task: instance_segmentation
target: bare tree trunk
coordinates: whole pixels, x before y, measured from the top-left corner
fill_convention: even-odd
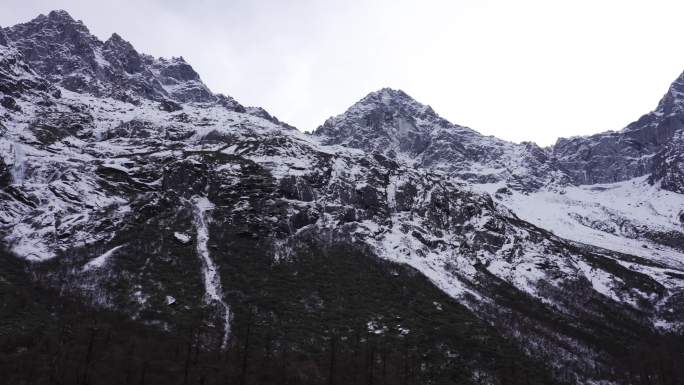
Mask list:
[[[190,342],[188,342],[187,347],[186,364],[185,362],[184,376],[183,385],[187,385],[189,370],[190,363],[191,359],[191,355],[192,347]]]
[[[200,337],[200,330],[198,329],[194,337],[194,351],[193,366],[196,366],[198,362],[199,349],[200,343],[199,339]]]
[[[83,373],[81,377],[80,384],[85,385],[88,383],[88,377],[89,369],[92,358],[96,329],[92,328],[90,336],[85,361],[85,365]]]
[[[334,385],[335,368],[336,342],[336,338],[334,335],[331,339],[330,344],[330,349],[331,351],[330,356],[329,377],[329,385]]]
[[[248,320],[245,340],[243,352],[243,358],[241,371],[240,378],[240,384],[245,385],[247,368],[248,364],[249,344],[249,340],[251,331],[252,317],[250,310]]]
[[[374,376],[375,356],[375,346],[372,342],[371,344],[369,362],[369,370],[368,385],[373,385],[374,383]]]
[[[408,383],[409,370],[408,357],[408,346],[406,343],[404,346],[404,352],[403,361],[404,365],[403,372],[403,385],[407,385]]]
[[[140,385],[145,385],[145,380],[146,374],[148,367],[149,364],[148,361],[144,361],[142,371]]]
[[[387,352],[385,351],[381,354],[382,364],[382,384],[385,385],[386,385],[387,381],[387,356]]]
[[[354,352],[353,359],[353,384],[355,385],[357,384],[357,380],[358,374],[360,371],[358,367],[360,344],[360,337],[358,333],[356,333],[355,337],[356,339]]]

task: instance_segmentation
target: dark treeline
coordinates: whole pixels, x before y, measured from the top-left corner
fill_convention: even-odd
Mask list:
[[[15,259],[2,259],[0,286],[0,384],[101,385],[114,384],[159,385],[264,384],[378,385],[391,384],[482,384],[521,385],[572,382],[572,377],[552,380],[543,364],[529,360],[508,342],[492,335],[464,314],[458,320],[458,307],[442,312],[430,313],[418,303],[412,305],[415,321],[407,324],[414,330],[420,325],[427,325],[420,332],[374,331],[373,327],[343,318],[336,320],[321,318],[319,323],[278,323],[286,317],[275,317],[265,304],[244,303],[231,305],[235,315],[229,346],[224,352],[219,349],[217,331],[222,329],[205,320],[212,317],[197,317],[194,323],[166,326],[162,324],[146,325],[117,313],[95,309],[36,284],[27,273],[26,264]],[[599,374],[621,385],[667,385],[684,384],[684,341],[678,337],[662,338],[650,336],[616,359],[615,372]]]
[[[71,302],[63,302],[64,316],[52,325],[45,325],[42,332],[0,336],[0,384],[76,384],[80,385],[133,384],[343,384],[423,384],[433,379],[437,383],[528,384],[537,382],[540,378],[528,367],[521,367],[514,357],[498,362],[493,378],[485,376],[475,381],[468,368],[450,368],[448,377],[430,378],[436,372],[426,369],[432,359],[408,340],[402,344],[387,338],[366,333],[348,337],[328,336],[326,345],[307,351],[296,350],[280,343],[257,330],[266,326],[254,323],[243,325],[243,330],[236,330],[227,350],[210,349],[204,342],[202,326],[188,332],[184,335],[160,332],[108,313],[96,312]],[[681,338],[652,341],[638,345],[624,358],[613,379],[620,384],[649,385],[668,385],[683,384],[684,374],[684,342]],[[20,312],[30,299],[20,296],[11,305]]]
[[[684,384],[684,336],[669,335],[671,336],[654,336],[643,340],[627,352],[616,361],[616,382],[621,384],[640,385],[679,385]]]
[[[234,314],[230,341],[226,350],[220,350],[217,323],[208,315],[193,317],[194,322],[172,325],[158,324],[146,325],[123,314],[88,307],[76,298],[62,296],[31,279],[26,263],[10,257],[2,259],[0,286],[0,384],[58,384],[62,385],[152,384],[177,385],[198,384],[323,384],[327,385],[366,384],[553,384],[544,367],[528,359],[510,343],[500,338],[455,304],[443,303],[448,310],[438,312],[432,302],[423,301],[406,307],[412,318],[402,314],[402,325],[408,325],[406,330],[399,330],[379,321],[376,327],[360,321],[368,318],[358,304],[343,305],[337,317],[323,316],[324,312],[311,312],[304,318],[301,308],[286,314],[287,291],[270,307],[265,303],[232,303],[231,308]],[[382,306],[396,306],[397,300],[389,297],[399,289],[378,287],[374,291],[383,304],[367,299],[358,299],[370,308],[381,310]],[[418,274],[411,285],[429,285]],[[428,286],[415,288],[429,293]]]
[[[432,374],[422,364],[431,359],[418,349],[409,345],[397,346],[378,337],[367,338],[359,336],[350,341],[330,337],[328,344],[315,351],[296,351],[285,346],[276,347],[263,340],[258,344],[248,338],[249,330],[243,330],[241,338],[235,338],[227,351],[207,350],[199,334],[183,336],[163,334],[115,317],[98,315],[87,320],[72,318],[56,326],[57,332],[18,337],[4,336],[0,340],[2,348],[0,363],[1,382],[8,384],[224,384],[424,384]],[[515,365],[514,359],[500,363],[496,373],[500,384],[526,384],[531,375],[527,369]],[[450,372],[450,378],[440,378],[437,383],[470,383],[470,370],[454,368]],[[490,383],[491,378],[482,377],[481,383]]]

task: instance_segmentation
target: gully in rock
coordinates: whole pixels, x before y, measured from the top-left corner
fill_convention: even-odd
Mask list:
[[[212,210],[215,206],[205,197],[198,196],[193,198],[195,224],[197,233],[197,253],[202,263],[205,289],[207,300],[218,304],[223,314],[224,330],[221,346],[222,350],[226,348],[230,331],[230,323],[231,313],[229,307],[223,298],[223,292],[220,279],[216,265],[210,256],[208,248],[209,233],[207,212]]]

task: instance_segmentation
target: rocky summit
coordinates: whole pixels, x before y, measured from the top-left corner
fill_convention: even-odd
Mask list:
[[[302,133],[258,107],[245,107],[229,96],[212,93],[184,58],[157,58],[140,53],[117,33],[102,42],[63,10],[0,30],[0,369],[7,384],[233,384],[677,384],[684,381],[684,199],[684,79],[676,79],[655,110],[619,131],[559,140],[553,147],[507,142],[449,122],[402,91],[385,88],[369,94],[340,115],[330,118],[311,134]]]

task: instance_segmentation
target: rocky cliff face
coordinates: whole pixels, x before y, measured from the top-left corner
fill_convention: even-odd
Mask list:
[[[142,99],[160,101],[189,102],[214,102],[221,101],[228,107],[240,110],[244,108],[230,98],[212,93],[202,82],[198,74],[182,58],[156,59],[148,55],[138,53],[132,45],[115,33],[104,42],[91,35],[88,29],[81,21],[76,21],[65,11],[52,11],[47,16],[42,15],[26,23],[2,30],[12,44],[24,57],[27,64],[34,70],[52,83],[74,92],[86,93],[99,97],[108,97],[136,104]]]
[[[567,177],[557,166],[546,151],[531,143],[515,144],[492,137],[484,136],[471,129],[453,124],[440,117],[428,106],[422,105],[400,90],[383,89],[368,95],[341,115],[329,119],[315,131],[314,135],[321,137],[322,143],[337,144],[383,154],[394,159],[399,159],[417,166],[441,171],[469,182],[477,183],[510,182],[511,186],[526,191],[531,191],[552,183],[561,184],[567,183]]]
[[[117,34],[102,43],[62,10],[29,22],[1,30],[7,37],[0,41],[0,88],[4,102],[0,110],[0,230],[3,260],[31,260],[24,269],[44,285],[100,309],[108,309],[173,336],[192,329],[189,339],[197,350],[216,352],[222,378],[253,383],[277,383],[261,371],[225,363],[259,357],[261,365],[294,377],[293,383],[355,382],[357,373],[366,373],[364,380],[412,383],[493,383],[510,381],[582,383],[623,378],[620,360],[645,337],[656,339],[667,333],[681,333],[684,322],[684,252],[679,211],[658,202],[681,202],[669,185],[678,183],[675,159],[682,153],[671,141],[642,127],[641,150],[656,154],[649,165],[668,164],[652,176],[667,190],[645,183],[580,187],[568,160],[597,142],[592,138],[577,139],[591,144],[543,149],[531,143],[512,144],[448,122],[401,91],[385,89],[370,94],[343,114],[327,121],[311,136],[292,129],[260,108],[244,107],[231,98],[211,93],[183,59],[156,59],[140,54]],[[3,273],[0,284],[15,287],[23,275]],[[666,198],[647,203],[642,188]],[[192,368],[199,382],[206,374],[196,361]]]
[[[682,93],[683,83],[681,76],[672,85],[655,110],[620,131],[608,132],[585,137],[562,138],[552,147],[543,149],[532,143],[516,144],[481,135],[471,129],[453,124],[439,117],[432,109],[417,102],[401,91],[385,89],[370,94],[341,115],[331,118],[314,132],[327,144],[341,144],[371,152],[380,152],[394,158],[399,157],[424,167],[444,171],[463,180],[480,184],[505,181],[514,189],[530,192],[545,187],[619,182],[642,176],[650,176],[651,184],[666,178],[662,186],[667,190],[681,192],[681,186],[674,182],[680,178],[678,160],[670,155],[677,145],[682,129]]]
[[[681,127],[677,97],[678,79],[656,109],[620,131],[560,140],[551,148],[541,148],[532,143],[517,144],[482,135],[468,128],[455,125],[441,118],[428,106],[420,104],[402,91],[384,89],[370,94],[338,116],[330,118],[313,133],[322,143],[341,145],[383,155],[418,168],[439,172],[467,184],[473,189],[491,194],[496,201],[512,209],[519,217],[571,240],[650,258],[657,254],[671,254],[681,256],[684,244],[680,215],[683,202],[680,192],[681,172]],[[650,211],[642,212],[641,207],[648,207]]]
[[[552,154],[558,159],[560,166],[567,170],[576,184],[612,183],[646,175],[650,176],[650,183],[663,181],[662,186],[669,191],[682,192],[682,185],[677,181],[682,178],[678,159],[671,154],[676,151],[683,127],[682,92],[684,85],[681,75],[673,83],[654,111],[647,114],[620,131],[599,134],[588,137],[579,137],[568,139],[560,139],[552,149]]]

